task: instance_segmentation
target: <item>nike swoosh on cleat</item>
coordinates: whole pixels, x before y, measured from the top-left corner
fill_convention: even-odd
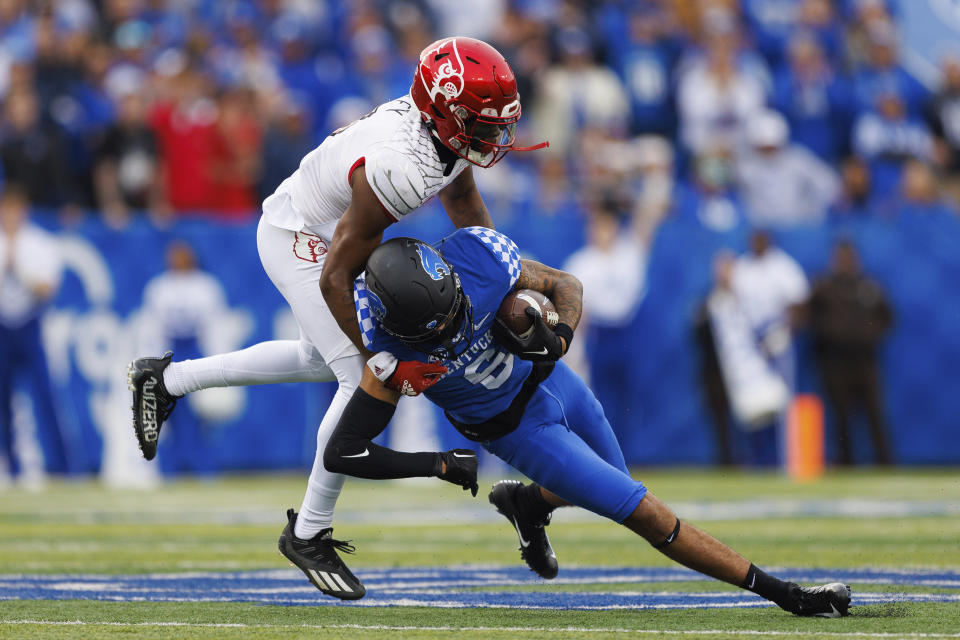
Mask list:
[[[817,614],[816,613],[816,617],[824,617],[828,618],[841,617],[840,613],[834,605],[833,603],[830,603],[831,612],[825,612]]]
[[[521,546],[525,548],[529,546],[530,542],[525,540],[524,539],[520,530],[520,528],[516,520],[515,515],[512,519],[516,530],[518,534]]]
[[[476,456],[472,454],[463,454],[453,453],[453,457],[458,458],[471,458]]]
[[[364,451],[358,454],[350,455],[343,455],[340,457],[345,458],[356,458],[365,457],[369,455],[369,451],[370,450],[366,449]]]
[[[542,350],[538,351],[525,351],[524,354],[533,355],[547,355],[548,351],[546,347],[543,347]]]

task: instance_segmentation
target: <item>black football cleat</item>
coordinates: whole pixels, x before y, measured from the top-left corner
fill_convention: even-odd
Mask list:
[[[344,600],[356,600],[365,596],[365,587],[349,570],[336,551],[352,554],[356,549],[347,541],[340,541],[332,538],[332,528],[323,529],[311,539],[305,540],[295,537],[294,530],[297,514],[293,509],[288,509],[287,514],[288,522],[278,541],[279,550],[291,563],[301,569],[312,584],[325,594]]]
[[[789,600],[782,604],[778,603],[782,608],[799,616],[833,618],[848,616],[851,599],[851,589],[846,585],[838,582],[816,587],[804,587],[794,584],[790,586]]]
[[[550,514],[539,520],[534,520],[522,512],[516,503],[516,492],[524,485],[516,480],[503,480],[494,485],[489,495],[489,502],[495,506],[498,512],[505,516],[517,531],[519,537],[521,556],[531,570],[544,579],[554,579],[558,573],[558,562],[545,530],[550,521]]]
[[[153,357],[138,358],[129,364],[127,370],[128,386],[133,394],[133,423],[140,450],[145,460],[151,460],[156,456],[158,438],[162,424],[168,419],[176,404],[177,399],[183,396],[174,396],[167,391],[163,381],[163,372],[170,363],[173,352],[168,352],[159,358]]]

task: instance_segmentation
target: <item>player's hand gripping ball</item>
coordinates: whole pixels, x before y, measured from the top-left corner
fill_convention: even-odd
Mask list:
[[[523,359],[534,361],[555,361],[563,355],[563,345],[559,337],[552,329],[558,325],[559,317],[552,302],[542,293],[527,289],[512,292],[505,297],[498,311],[493,328],[495,339],[511,352]]]
[[[533,332],[534,322],[526,313],[526,308],[533,308],[544,320],[551,329],[557,325],[559,317],[552,302],[543,293],[529,289],[524,289],[510,292],[503,300],[499,308],[497,317],[501,319],[506,327],[512,331],[519,339],[525,339]]]

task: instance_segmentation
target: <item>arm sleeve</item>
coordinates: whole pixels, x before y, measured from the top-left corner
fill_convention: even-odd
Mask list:
[[[328,471],[369,479],[390,479],[412,477],[428,477],[434,475],[438,454],[431,452],[409,453],[399,452],[375,444],[371,441],[385,429],[395,410],[395,405],[375,398],[358,388],[347,405],[324,451],[324,465]]]

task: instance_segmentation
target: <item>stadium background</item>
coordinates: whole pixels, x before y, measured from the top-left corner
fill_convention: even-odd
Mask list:
[[[717,456],[697,380],[698,355],[692,333],[694,309],[710,287],[712,255],[722,247],[745,251],[751,225],[733,184],[726,193],[736,212],[734,224],[719,232],[699,219],[694,158],[676,101],[679,78],[703,53],[705,39],[719,31],[736,34],[738,66],[757,76],[769,106],[778,107],[777,88],[789,72],[785,50],[794,33],[812,33],[849,95],[818,124],[790,119],[795,141],[812,145],[836,168],[851,151],[850,128],[871,106],[876,86],[896,86],[921,127],[937,94],[943,44],[958,38],[959,13],[952,2],[755,0],[598,3],[556,2],[154,2],[77,0],[49,3],[4,2],[0,10],[1,86],[8,108],[14,96],[34,95],[43,135],[57,150],[35,192],[36,220],[61,236],[68,270],[43,326],[70,472],[96,472],[114,459],[134,456],[123,367],[140,349],[142,289],[164,268],[164,249],[172,239],[186,239],[196,248],[201,267],[221,281],[232,313],[221,323],[225,348],[291,335],[290,317],[259,265],[254,238],[258,203],[328,131],[407,91],[418,51],[437,36],[455,33],[486,38],[503,51],[520,78],[524,109],[520,139],[538,142],[543,131],[561,132],[546,154],[513,154],[493,169],[475,174],[496,223],[529,256],[557,266],[582,245],[600,183],[610,176],[596,152],[654,131],[669,138],[675,155],[673,206],[657,227],[649,251],[645,293],[622,346],[637,358],[629,383],[634,392],[633,421],[617,427],[628,461],[635,464],[712,463]],[[896,324],[882,351],[886,401],[896,461],[909,464],[957,464],[960,457],[954,434],[960,398],[953,390],[960,381],[960,217],[947,195],[952,175],[948,141],[940,138],[939,153],[922,160],[934,168],[945,189],[932,203],[918,205],[901,196],[897,170],[874,185],[877,195],[855,214],[838,205],[817,221],[774,228],[776,240],[813,277],[826,268],[834,239],[850,236],[861,251],[867,271],[885,286],[895,306]],[[313,457],[315,427],[333,388],[281,385],[246,390],[211,401],[206,411],[220,416],[210,447],[219,470],[306,467]],[[110,155],[102,143],[131,95],[143,99],[144,116],[157,142],[154,179],[165,183],[165,196],[145,199],[146,209],[105,199],[94,183],[97,164]],[[596,115],[570,108],[571,121],[559,119],[543,83],[576,56],[589,57],[628,100],[629,109]],[[435,241],[451,228],[435,200],[390,231]],[[885,75],[870,67],[865,52],[873,33],[888,35],[896,34],[897,70]],[[820,390],[803,333],[798,340],[801,390]],[[615,186],[635,198],[643,186],[629,166]],[[827,19],[804,27],[806,5],[827,6]],[[187,130],[171,118],[171,104],[189,100]],[[4,155],[5,180],[15,179],[16,168]],[[833,131],[826,143],[799,135]],[[13,135],[5,114],[3,141]]]

